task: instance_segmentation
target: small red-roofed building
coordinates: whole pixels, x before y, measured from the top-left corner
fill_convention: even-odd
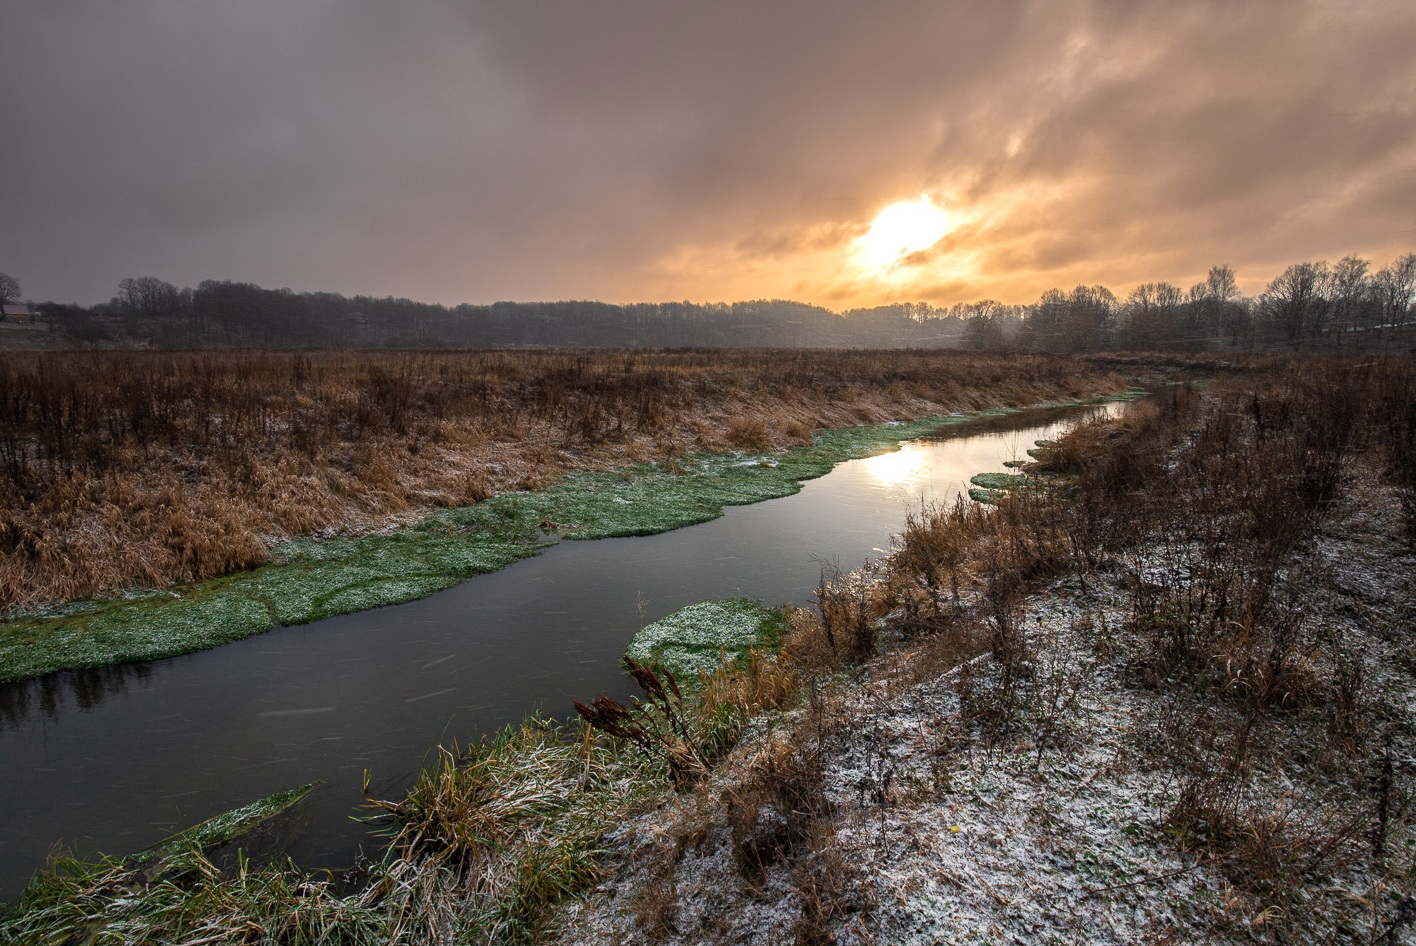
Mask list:
[[[0,325],[8,335],[17,330],[48,331],[49,327],[47,323],[36,318],[30,307],[22,304],[2,304],[0,308]]]

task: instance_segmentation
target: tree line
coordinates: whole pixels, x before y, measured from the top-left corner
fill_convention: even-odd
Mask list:
[[[592,301],[435,305],[407,299],[268,289],[250,283],[209,280],[185,289],[151,276],[123,279],[114,298],[94,306],[42,302],[32,305],[35,315],[70,342],[92,347],[227,348],[393,347],[397,348],[570,346],[663,348],[668,347],[967,348],[988,351],[1086,352],[1110,350],[1311,349],[1409,347],[1415,330],[1416,254],[1408,253],[1375,272],[1369,261],[1350,255],[1332,266],[1323,261],[1290,265],[1255,298],[1241,295],[1232,266],[1213,266],[1206,280],[1185,291],[1167,282],[1143,283],[1122,300],[1101,285],[1049,290],[1029,306],[986,300],[940,308],[917,302],[838,312],[785,299],[719,303],[666,302],[619,305]],[[0,273],[6,298],[19,298],[18,282]]]
[[[123,280],[113,300],[89,307],[41,302],[36,310],[52,327],[79,342],[97,346],[180,348],[236,347],[283,348],[326,347],[395,347],[399,348],[569,346],[604,347],[957,347],[964,331],[963,321],[945,311],[917,305],[886,306],[839,315],[825,308],[783,300],[712,303],[673,302],[620,305],[591,301],[572,301],[445,306],[392,297],[345,296],[334,293],[266,289],[250,283],[205,281],[194,289],[180,289],[153,276]]]
[[[1333,266],[1324,261],[1291,264],[1256,297],[1241,296],[1233,269],[1227,265],[1211,267],[1207,279],[1185,291],[1168,282],[1141,283],[1122,301],[1104,286],[1078,286],[1069,293],[1052,289],[1011,324],[995,327],[984,324],[966,326],[965,345],[989,349],[1003,343],[1034,351],[1073,352],[1114,349],[1135,350],[1283,349],[1304,350],[1364,349],[1411,345],[1416,324],[1411,307],[1416,299],[1416,254],[1408,253],[1375,272],[1368,260],[1348,255]]]

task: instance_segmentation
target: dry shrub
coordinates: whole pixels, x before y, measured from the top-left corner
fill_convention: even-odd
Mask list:
[[[1215,690],[1260,707],[1291,709],[1330,700],[1343,675],[1296,604],[1299,591],[1313,580],[1294,567],[1292,558],[1331,510],[1353,453],[1386,422],[1373,414],[1400,377],[1335,361],[1283,364],[1240,387],[1224,389],[1205,399],[1179,389],[1127,441],[1078,477],[1078,501],[1110,512],[1092,519],[1090,541],[1112,550],[1147,542],[1146,551],[1128,565],[1133,627],[1147,644],[1133,656],[1133,665],[1149,685],[1176,682]],[[1130,489],[1134,470],[1147,465],[1145,491]]]
[[[848,917],[866,914],[875,906],[869,881],[863,881],[861,866],[851,864],[843,853],[833,825],[824,821],[813,822],[807,832],[803,845],[808,854],[798,856],[794,865],[793,878],[799,899],[801,912],[793,931],[796,946],[824,946],[837,942],[831,925]]]
[[[1079,424],[1054,443],[1038,448],[1035,469],[1038,473],[1063,476],[1080,474],[1098,457],[1118,445],[1130,432],[1135,421],[1133,417],[1089,421]],[[1147,405],[1133,408],[1133,412],[1148,409]]]
[[[677,931],[678,905],[679,894],[675,876],[674,861],[666,856],[668,852],[658,852],[662,869],[656,871],[639,886],[633,895],[632,908],[637,927],[650,942],[660,942]]]
[[[463,478],[457,499],[459,504],[474,504],[492,497],[495,493],[491,482],[484,472],[468,472]]]
[[[843,574],[835,567],[825,567],[822,572],[815,595],[822,632],[837,665],[848,665],[862,662],[875,654],[877,628],[876,619],[879,615],[880,601],[871,594],[872,589],[866,577],[858,573]]]
[[[1383,410],[1390,419],[1389,431],[1386,437],[1388,474],[1396,488],[1403,512],[1407,545],[1411,551],[1416,552],[1416,383],[1409,383],[1402,389],[1393,384],[1388,392]]]
[[[926,506],[907,512],[905,527],[890,561],[887,580],[892,603],[904,611],[904,628],[911,632],[939,629],[956,615],[961,607],[962,570],[974,544],[987,528],[988,511],[960,495],[955,503],[943,508]]]
[[[734,417],[728,423],[724,436],[725,441],[732,446],[745,450],[762,451],[770,449],[772,445],[770,432],[765,422],[758,417]]]
[[[812,740],[773,738],[753,755],[740,782],[728,790],[726,801],[727,820],[731,831],[734,857],[740,873],[751,882],[760,884],[770,866],[790,860],[801,848],[813,824],[830,816],[831,808],[822,791],[824,778],[823,757],[818,744]]]
[[[906,647],[890,655],[881,667],[883,677],[888,684],[890,692],[898,692],[920,684],[933,681],[988,651],[988,636],[977,616],[965,616],[953,621],[947,626],[931,633],[913,638]]]
[[[1380,854],[1387,827],[1407,805],[1389,743],[1369,765],[1351,764],[1370,750],[1372,741],[1360,695],[1361,673],[1348,668],[1340,651],[1329,658],[1340,671],[1335,678],[1318,681],[1329,704],[1322,711],[1294,716],[1289,707],[1248,693],[1235,703],[1224,690],[1176,688],[1168,691],[1145,746],[1155,763],[1172,770],[1175,780],[1162,816],[1165,829],[1176,844],[1234,887],[1221,908],[1225,921],[1268,930],[1279,941],[1303,939],[1307,914],[1324,908],[1315,891],[1334,892],[1369,857],[1380,874],[1389,871]],[[1373,908],[1387,879],[1381,878],[1372,886]],[[1326,719],[1329,737],[1325,745],[1320,728]]]
[[[789,444],[808,444],[812,442],[814,431],[813,427],[799,420],[794,419],[786,421],[782,429],[782,435]]]
[[[751,647],[744,659],[730,658],[724,651],[717,669],[711,674],[702,673],[697,712],[704,721],[705,749],[710,758],[721,756],[733,746],[746,723],[756,717],[790,705],[796,698],[800,683],[798,672],[790,657],[780,658],[757,647]]]
[[[1252,712],[1226,720],[1202,709],[1170,707],[1162,724],[1163,742],[1156,748],[1162,758],[1179,768],[1181,775],[1162,822],[1181,847],[1192,851],[1245,894],[1239,910],[1279,926],[1302,901],[1302,892],[1311,881],[1324,879],[1359,863],[1366,848],[1373,810],[1352,787],[1339,786],[1322,790],[1274,786],[1258,775],[1262,759],[1272,753],[1262,718]]]
[[[806,609],[794,608],[788,612],[787,626],[784,632],[779,659],[783,664],[806,674],[816,674],[833,669],[837,666],[837,653],[826,633],[825,626],[817,613]]]

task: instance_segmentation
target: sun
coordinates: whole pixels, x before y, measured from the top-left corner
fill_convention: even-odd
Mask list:
[[[927,197],[920,200],[896,203],[883,209],[872,222],[870,230],[855,241],[867,266],[882,268],[895,263],[906,256],[932,246],[955,226],[954,218],[949,212],[932,204]]]

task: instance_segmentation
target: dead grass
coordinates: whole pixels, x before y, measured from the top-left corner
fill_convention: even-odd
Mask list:
[[[564,472],[675,457],[692,451],[770,450],[808,441],[814,429],[1118,391],[1123,379],[1086,361],[936,352],[688,351],[493,351],[456,352],[157,352],[0,353],[0,610],[90,596],[133,586],[164,586],[259,565],[277,539],[337,530],[356,534],[402,521],[418,509],[471,503],[505,491],[543,488]]]
[[[1381,839],[1410,818],[1410,784],[1379,737],[1361,643],[1312,615],[1312,594],[1330,580],[1306,555],[1314,537],[1361,481],[1399,490],[1399,474],[1391,459],[1389,406],[1412,381],[1409,359],[1359,363],[1337,360],[1276,364],[1207,390],[1180,386],[1119,422],[1085,427],[1040,454],[1038,469],[1066,475],[1051,491],[1010,495],[991,511],[965,502],[911,513],[895,554],[873,573],[824,576],[814,612],[796,612],[773,672],[797,674],[795,714],[728,758],[695,811],[701,826],[689,850],[725,843],[743,889],[722,898],[780,902],[786,889],[799,921],[780,941],[833,942],[870,928],[871,905],[840,842],[842,825],[888,845],[892,809],[930,788],[907,784],[873,732],[910,690],[949,675],[958,717],[935,722],[938,753],[1040,762],[1086,743],[1086,709],[1101,686],[1125,685],[1158,714],[1138,720],[1134,765],[1166,775],[1155,830],[1191,867],[1220,884],[1224,895],[1198,913],[1220,940],[1299,942],[1330,919],[1333,891],[1370,871],[1374,936],[1406,929],[1406,863],[1381,853]],[[1069,633],[1089,639],[1091,652],[1073,653],[1028,626],[1028,604],[1040,588],[1063,579],[1085,597],[1092,587],[1118,588],[1123,607],[1073,620]],[[819,769],[835,743],[863,726],[859,799],[846,809],[826,802]],[[673,916],[704,895],[684,887],[683,845],[656,854],[652,916]],[[640,929],[676,943],[692,940],[690,930],[662,923]],[[731,936],[731,919],[719,913],[718,936]]]

